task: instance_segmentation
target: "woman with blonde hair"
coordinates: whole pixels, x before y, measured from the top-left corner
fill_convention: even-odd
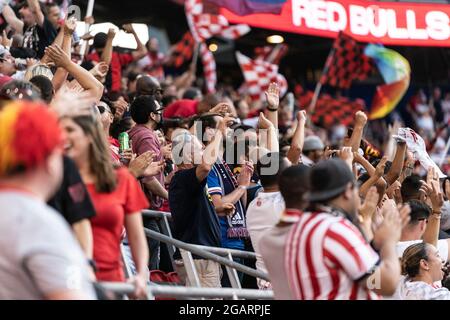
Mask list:
[[[93,114],[89,115],[67,116],[61,118],[61,125],[66,134],[65,153],[74,160],[80,172],[82,179],[86,186],[96,211],[96,215],[91,221],[93,233],[93,256],[96,266],[96,276],[98,281],[125,281],[124,277],[120,245],[123,238],[123,232],[125,228],[137,273],[132,279],[136,287],[135,296],[145,296],[145,288],[148,277],[147,263],[148,259],[148,250],[142,220],[141,211],[149,206],[148,202],[137,181],[124,167],[117,168],[113,166],[107,142],[97,117]]]

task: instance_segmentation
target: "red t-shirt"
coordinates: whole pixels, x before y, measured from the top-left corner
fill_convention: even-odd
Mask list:
[[[120,147],[119,141],[116,139],[112,137],[108,137],[108,140],[111,152],[111,156],[114,163],[118,165],[122,165],[119,151]]]
[[[197,114],[197,107],[199,102],[196,100],[183,99],[174,102],[168,106],[164,109],[163,117],[165,118],[169,118],[178,117],[185,118],[190,117]]]
[[[93,256],[98,268],[96,275],[97,279],[101,281],[124,281],[124,277],[122,267],[120,246],[125,220],[125,215],[132,214],[148,208],[149,204],[136,179],[130,174],[126,168],[122,167],[116,170],[117,178],[118,182],[115,190],[110,193],[98,193],[95,189],[95,184],[89,184],[86,185],[96,212],[96,216],[91,219],[93,234],[94,251]]]
[[[134,59],[132,55],[128,53],[123,53],[113,52],[110,67],[112,82],[110,90],[113,92],[119,92],[121,89],[122,72],[122,68],[126,67],[126,66],[134,61]],[[100,61],[100,57],[99,57],[98,53],[94,52],[87,56],[87,60],[98,62]]]

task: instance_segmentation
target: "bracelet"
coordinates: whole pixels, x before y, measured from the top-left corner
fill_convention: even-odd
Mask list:
[[[275,109],[267,107],[268,110],[272,112],[277,112],[278,110],[279,109]]]

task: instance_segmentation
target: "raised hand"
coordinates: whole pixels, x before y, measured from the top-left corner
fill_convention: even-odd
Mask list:
[[[410,217],[410,209],[409,205],[402,206],[399,211],[397,207],[391,205],[383,206],[382,213],[384,218],[382,223],[374,233],[373,241],[376,248],[380,249],[384,244],[389,243],[396,243],[400,240],[402,228],[408,224]]]
[[[226,103],[222,102],[218,104],[211,109],[210,109],[208,113],[215,114],[225,115],[229,113],[230,113],[231,107]]]
[[[91,40],[95,37],[89,32],[85,34],[80,37],[81,40],[85,40],[86,41]]]
[[[359,213],[362,218],[364,222],[371,222],[374,214],[376,210],[379,199],[379,195],[377,191],[376,187],[372,186],[369,190],[366,195],[366,197],[359,211]]]
[[[447,200],[450,200],[450,180],[448,179],[446,179],[444,183],[445,183],[445,195]]]
[[[325,151],[324,149],[323,159],[327,159],[331,157],[333,154],[338,152],[338,150],[332,150],[330,146],[326,146]]]
[[[67,85],[63,85],[59,91],[56,94],[51,103],[50,106],[60,117],[65,116],[91,115],[96,102],[96,98],[88,92],[76,92],[70,89]]]
[[[26,62],[27,68],[30,68],[38,63],[38,60],[37,60],[33,58],[26,58]]]
[[[59,45],[55,44],[53,44],[45,49],[45,52],[48,56],[54,63],[57,67],[59,67],[66,68],[71,62],[70,57],[63,51]]]
[[[387,196],[391,199],[395,199],[398,204],[396,197],[396,193],[400,190],[401,186],[401,183],[397,180],[389,186],[386,190],[386,192]]]
[[[110,28],[108,31],[107,36],[110,39],[114,39],[116,34],[116,30],[114,28]]]
[[[428,171],[427,180],[427,186],[431,189],[429,195],[430,201],[434,212],[440,212],[440,210],[444,203],[444,197],[440,187],[439,178],[438,174],[434,168],[435,167],[430,167]]]
[[[120,98],[112,103],[114,107],[116,110],[114,117],[117,119],[121,119],[126,110],[128,109],[129,105],[125,100],[123,97],[118,97]]]
[[[378,177],[382,177],[384,174],[386,166],[387,161],[387,157],[383,157],[378,164],[375,170],[375,175]]]
[[[266,129],[266,130],[273,126],[273,125],[265,116],[263,112],[260,112],[258,123],[258,128],[262,129]]]
[[[12,43],[12,39],[9,39],[7,35],[6,30],[3,30],[2,34],[1,43],[4,47],[10,47]]]
[[[253,173],[253,165],[251,161],[246,161],[242,168],[241,172],[238,177],[238,182],[239,186],[243,186],[248,187],[250,184],[251,177]]]
[[[71,17],[71,18],[65,20],[64,25],[64,33],[67,35],[71,35],[74,33],[76,29],[77,21],[75,17]]]
[[[297,113],[297,121],[300,123],[301,122],[305,123],[307,119],[307,115],[305,110],[302,110]]]
[[[346,162],[350,167],[352,170],[353,162],[353,152],[351,147],[343,147],[342,150],[339,151],[339,158]]]
[[[93,16],[89,16],[85,17],[84,21],[86,24],[91,25],[95,23],[95,20]]]
[[[104,79],[106,76],[109,70],[109,65],[105,62],[102,61],[98,63],[89,71],[98,79]]]
[[[357,111],[355,115],[355,125],[358,125],[363,126],[367,123],[367,119],[368,119],[366,114],[362,111]]]
[[[122,27],[125,32],[128,33],[134,33],[134,29],[132,25],[130,24],[124,24]]]
[[[279,101],[280,89],[277,83],[271,83],[269,86],[268,90],[265,92],[266,100],[269,106],[269,108],[276,109],[278,109],[279,105]]]
[[[164,165],[161,161],[153,161],[155,155],[152,151],[148,151],[138,156],[134,155],[129,164],[129,171],[136,177],[149,176],[153,176],[160,173],[163,169]]]
[[[161,152],[164,158],[167,159],[171,159],[172,157],[172,144],[168,144],[162,147],[161,148]]]

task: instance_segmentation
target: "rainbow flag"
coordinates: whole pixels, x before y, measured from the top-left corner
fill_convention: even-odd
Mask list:
[[[206,0],[206,2],[212,4],[225,8],[238,15],[241,16],[257,13],[265,13],[280,14],[282,7],[287,0]]]
[[[384,80],[385,84],[377,87],[375,95],[372,101],[371,111],[368,118],[371,120],[383,118],[395,109],[395,108],[405,93],[409,86],[410,80],[410,73],[411,71],[409,62],[404,57],[394,50],[388,49],[380,45],[370,44],[364,49],[364,54],[372,58]]]

